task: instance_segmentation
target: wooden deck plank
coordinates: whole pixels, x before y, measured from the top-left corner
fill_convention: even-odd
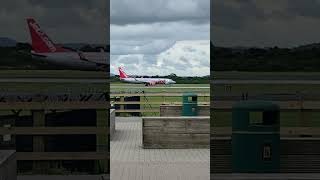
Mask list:
[[[145,179],[168,180],[166,179],[175,180],[181,179],[186,180],[209,180],[209,163],[210,149],[142,149],[142,122],[141,118],[116,118],[116,133],[111,142],[110,152],[111,174],[111,179],[120,180],[138,180]]]

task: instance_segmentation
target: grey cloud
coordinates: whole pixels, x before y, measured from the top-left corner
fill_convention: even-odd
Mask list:
[[[294,15],[299,16],[311,17],[318,18],[320,17],[320,11],[319,13],[320,5],[320,1],[318,0],[303,0],[305,1],[297,0],[290,0],[289,6],[288,7],[288,11]]]
[[[181,59],[179,60],[182,60],[184,62],[188,62],[188,58],[187,58],[183,56],[179,58]]]
[[[197,25],[185,22],[170,22],[166,23],[141,24],[121,26],[119,25],[111,25],[111,40],[131,40],[148,41],[156,39],[179,40],[193,40],[208,39],[210,38],[209,33],[210,35],[210,27],[209,23],[205,24],[197,24]]]
[[[211,38],[215,45],[222,46],[257,46],[261,47],[270,46],[274,46],[287,47],[298,46],[302,44],[315,43],[319,42],[320,18],[320,11],[317,10],[320,8],[320,0],[270,0],[266,1],[250,0],[231,0],[227,1],[221,0],[217,0],[212,2],[211,21]]]
[[[100,3],[104,1],[98,0],[89,0],[91,1],[85,0],[78,0],[74,1],[70,0],[66,1],[67,0],[53,0],[55,1],[49,0],[26,0],[33,6],[40,6],[51,9],[52,8],[65,8],[67,9],[72,7],[89,8],[97,8],[96,4],[102,4]]]
[[[161,22],[184,21],[190,21],[194,22],[199,23],[209,22],[210,18],[210,1],[208,0],[151,0],[137,0],[133,1],[123,0],[111,0],[111,23],[119,25],[131,24],[148,23]]]
[[[0,19],[1,23],[0,36],[10,37],[20,41],[29,41],[29,36],[27,26],[25,20],[28,17],[32,17],[36,19],[44,30],[55,40],[59,43],[77,42],[98,43],[105,43],[109,38],[109,21],[108,14],[109,7],[107,1],[101,0],[86,1],[86,0],[71,1],[55,0],[57,1],[45,0],[8,0],[1,2],[0,13]]]
[[[133,56],[129,58],[122,58],[117,62],[122,63],[127,65],[130,64],[135,64],[136,63],[138,59],[135,57]]]
[[[188,46],[183,48],[185,50],[183,51],[191,52],[195,52],[197,50],[192,47]]]
[[[151,54],[159,54],[159,53],[164,51],[171,47],[174,43],[174,41],[166,40],[157,40],[147,41],[143,41],[143,43],[136,41],[121,40],[119,41],[111,41],[112,46],[111,47],[111,54],[116,55],[135,54],[146,54],[144,55]]]
[[[150,55],[144,55],[143,59],[142,59],[141,63],[144,67],[145,69],[145,67],[156,66],[157,60],[157,55],[153,54],[155,55],[148,54]]]
[[[216,1],[212,1],[211,7],[211,22],[213,26],[222,26],[228,28],[239,28],[246,25],[246,23],[248,23],[253,20],[259,20],[259,21],[268,19],[267,18],[267,16],[262,10],[256,3],[258,1],[250,0],[241,0],[225,1],[220,0]]]

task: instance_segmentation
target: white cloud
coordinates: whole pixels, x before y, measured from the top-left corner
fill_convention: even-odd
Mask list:
[[[115,74],[118,74],[117,69],[118,66],[124,66],[125,71],[129,74],[140,75],[166,75],[174,73],[180,76],[204,76],[210,74],[210,42],[202,40],[203,41],[179,41],[175,43],[172,47],[160,53],[156,54],[148,54],[150,55],[142,54],[116,55],[111,55],[111,67],[110,71]]]
[[[210,0],[139,0],[135,1],[129,0],[111,0],[111,24],[110,28],[111,46],[111,62],[110,64],[112,73],[118,74],[116,67],[123,65],[128,74],[141,75],[166,75],[174,73],[180,76],[201,76],[209,74],[210,48],[209,42],[210,36]]]

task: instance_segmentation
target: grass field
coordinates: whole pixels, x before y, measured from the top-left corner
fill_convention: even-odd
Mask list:
[[[198,93],[196,92],[206,93],[210,93],[210,91],[209,84],[177,84],[165,86],[155,86],[147,87],[142,84],[132,84],[116,83],[112,83],[110,87],[110,91],[114,93],[140,93],[143,91],[146,93],[162,93],[179,92],[183,93],[190,92]],[[159,102],[159,104],[151,104],[141,105],[141,108],[146,109],[148,109],[159,108],[161,103],[170,104],[174,104],[181,103],[182,101],[182,97],[141,97],[140,101],[145,102]],[[198,101],[201,102],[205,102],[209,103],[210,100],[209,97],[198,97]],[[150,116],[159,115],[159,113],[142,113],[142,116]]]
[[[108,88],[105,83],[58,83],[60,82],[54,83],[48,83],[44,82],[38,83],[37,82],[31,83],[4,82],[0,84],[0,93],[13,92],[23,93],[24,92],[35,92],[39,93],[54,92],[61,92],[61,93],[65,92],[69,93],[74,92],[97,92],[106,91]],[[107,79],[105,72],[88,71],[66,70],[0,70],[0,78],[6,79],[21,78],[30,78],[43,79],[47,78],[49,79],[53,78],[64,79]]]
[[[72,78],[81,79],[100,78],[106,78],[107,74],[106,72],[100,71],[90,71],[70,70],[0,70],[0,78]]]
[[[143,91],[147,93],[150,92],[205,92],[209,93],[210,92],[210,88],[209,84],[177,84],[162,86],[149,86],[151,87],[146,86],[143,84],[138,84],[118,83],[112,83],[110,86],[110,91],[113,92],[127,92],[131,93],[136,92],[141,92]]]
[[[108,88],[106,84],[100,83],[0,83],[0,93],[12,92],[23,93],[35,92],[36,93],[53,93],[51,92],[60,93],[66,93],[79,92],[83,93],[98,92],[105,92]]]

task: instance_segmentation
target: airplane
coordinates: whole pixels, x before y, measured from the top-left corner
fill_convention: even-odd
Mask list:
[[[68,67],[83,70],[106,70],[108,66],[107,65],[107,53],[102,49],[100,49],[100,52],[85,52],[74,50],[70,48],[63,47],[54,43],[45,32],[41,30],[40,26],[37,23],[33,18],[27,18],[27,22],[31,36],[32,46],[31,54],[34,58],[41,59],[45,61],[50,62],[56,65],[60,65],[64,67]]]
[[[139,78],[131,77],[126,74],[121,67],[118,67],[118,69],[121,82],[122,81],[129,83],[141,84],[145,84],[145,86],[165,85],[173,84],[177,83],[171,79],[163,78]]]

